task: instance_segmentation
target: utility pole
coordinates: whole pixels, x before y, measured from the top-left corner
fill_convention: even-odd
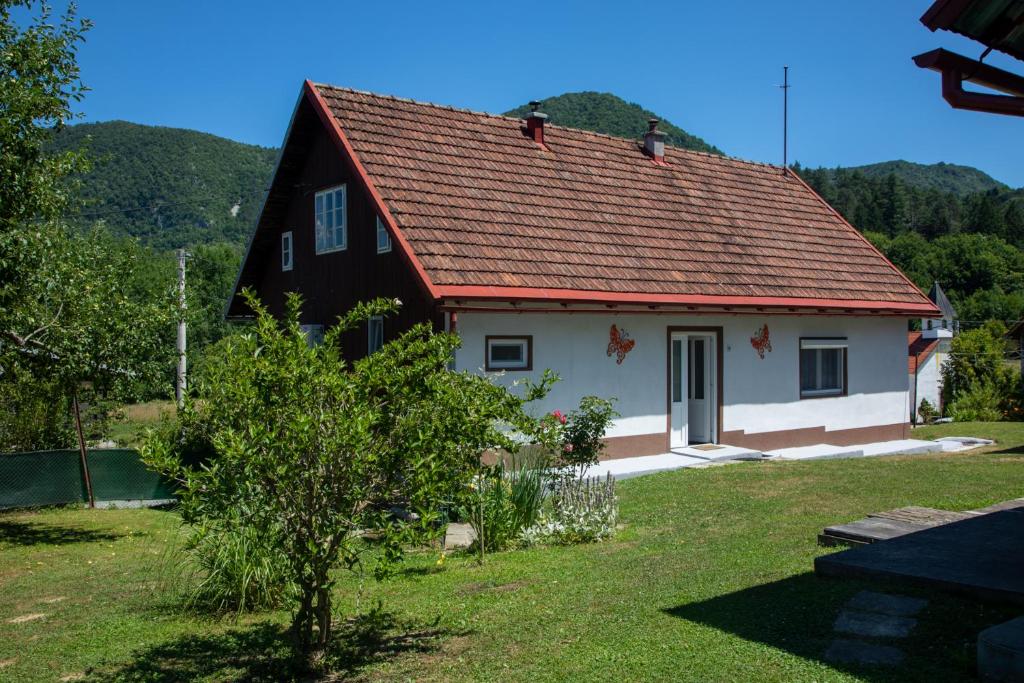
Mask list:
[[[788,174],[788,90],[790,87],[788,83],[788,64],[784,68],[784,81],[783,85],[779,86],[783,90],[784,98],[783,133],[783,173]]]
[[[183,408],[186,385],[187,362],[186,353],[186,312],[187,308],[186,299],[186,252],[183,248],[178,250],[178,296],[179,312],[177,332],[177,347],[178,359],[176,383],[176,398],[178,409]]]

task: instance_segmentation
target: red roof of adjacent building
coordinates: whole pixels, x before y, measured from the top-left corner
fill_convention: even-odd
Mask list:
[[[661,305],[822,308],[841,311],[933,314],[936,307],[889,261],[794,174],[779,167],[666,146],[664,164],[655,164],[636,141],[547,124],[544,128],[544,148],[527,135],[521,120],[306,82],[306,92],[367,189],[429,294],[436,299],[583,301]]]
[[[908,333],[908,374],[916,374],[920,362],[925,362],[931,353],[939,346],[939,339],[925,339],[920,331],[913,331]]]

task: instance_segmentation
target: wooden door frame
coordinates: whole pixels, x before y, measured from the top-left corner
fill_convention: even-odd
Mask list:
[[[667,408],[666,423],[666,433],[668,437],[669,446],[671,447],[672,413],[671,376],[671,343],[673,333],[713,334],[715,338],[716,360],[715,376],[716,384],[717,417],[715,421],[712,438],[713,443],[720,444],[721,440],[724,399],[723,374],[723,326],[667,326],[666,337],[666,404]]]

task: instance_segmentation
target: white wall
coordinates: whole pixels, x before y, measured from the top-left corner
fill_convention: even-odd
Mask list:
[[[938,353],[932,351],[926,359],[922,359],[919,365],[916,380],[917,384],[916,399],[914,397],[913,390],[915,375],[909,375],[908,385],[911,389],[911,395],[907,398],[917,404],[912,408],[915,412],[920,405],[922,399],[926,398],[938,412],[940,406],[941,376]]]
[[[501,380],[504,384],[523,377],[537,378],[546,367],[556,371],[562,379],[538,410],[571,409],[586,394],[617,398],[616,407],[622,416],[608,433],[609,437],[667,432],[667,326],[720,326],[724,328],[723,361],[724,405],[722,431],[742,430],[751,433],[824,426],[827,431],[904,423],[909,419],[905,319],[897,318],[837,316],[719,316],[621,315],[581,313],[482,313],[462,311],[458,315],[457,331],[464,342],[456,357],[457,370],[483,370],[485,335],[533,335],[533,372],[508,372]],[[848,337],[848,396],[799,400],[799,337]],[[625,330],[637,344],[620,366],[606,352],[612,323]],[[767,322],[773,350],[760,360],[749,339]]]

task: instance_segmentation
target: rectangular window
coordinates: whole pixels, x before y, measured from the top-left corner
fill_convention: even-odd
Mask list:
[[[281,263],[282,271],[291,271],[293,267],[293,239],[291,230],[281,234]]]
[[[347,215],[346,186],[342,185],[337,187],[315,193],[314,203],[316,244],[316,253],[318,254],[347,249]]]
[[[316,324],[308,324],[306,325],[300,325],[300,329],[305,335],[308,343],[311,347],[316,346],[322,343],[324,339],[324,326]]]
[[[384,344],[384,337],[383,316],[373,316],[368,321],[368,354],[372,354],[381,348]]]
[[[377,252],[378,254],[390,252],[392,248],[391,238],[381,218],[378,216],[376,220],[376,230]]]
[[[532,336],[486,336],[485,341],[486,349],[485,370],[532,370]]]
[[[800,339],[800,397],[805,398],[846,395],[847,386],[847,339],[826,339]]]

